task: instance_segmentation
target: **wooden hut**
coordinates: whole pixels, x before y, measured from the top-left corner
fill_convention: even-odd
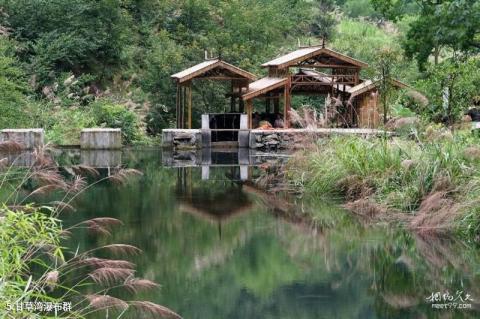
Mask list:
[[[356,113],[357,126],[363,128],[376,128],[381,122],[381,117],[380,113],[384,111],[382,106],[378,87],[379,87],[379,81],[367,80],[347,90],[350,99],[354,101]],[[397,80],[392,80],[391,85],[396,88],[399,89],[409,88],[409,86]]]
[[[273,100],[275,114],[279,112],[280,99],[284,100],[282,114],[285,127],[288,127],[289,120],[288,115],[291,108],[291,94],[309,94],[326,95],[341,94],[346,97],[348,88],[360,84],[360,70],[368,65],[363,62],[322,46],[314,46],[312,47],[304,47],[265,63],[261,66],[268,69],[268,76],[250,84],[247,91],[242,97],[246,104],[251,129],[253,106],[253,99],[264,99],[267,113]]]
[[[255,75],[239,68],[220,59],[210,59],[172,75],[171,78],[175,81],[177,86],[176,103],[176,108],[177,128],[192,128],[192,82],[196,80],[230,81],[231,85],[231,89],[228,94],[231,100],[231,112],[238,112],[243,113],[243,102],[241,99],[242,92],[246,90],[250,82],[256,79]]]

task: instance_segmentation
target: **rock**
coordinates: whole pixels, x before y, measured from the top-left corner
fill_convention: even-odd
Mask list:
[[[405,117],[401,118],[396,118],[392,119],[386,124],[386,128],[392,130],[398,130],[406,128],[417,125],[419,123],[419,119],[416,117]]]
[[[266,141],[265,144],[270,145],[276,145],[280,143],[280,142],[276,140],[272,140],[270,141]]]
[[[480,160],[480,149],[479,147],[471,146],[473,147],[469,147],[464,150],[464,155],[467,159],[472,160]]]
[[[265,138],[265,141],[278,140],[279,138],[280,137],[276,134],[269,134],[271,135],[267,135]]]
[[[64,86],[68,86],[71,85],[75,78],[75,75],[72,75],[66,79],[63,83]]]
[[[410,170],[412,167],[416,165],[416,162],[414,160],[406,159],[401,162],[401,166],[406,170]]]

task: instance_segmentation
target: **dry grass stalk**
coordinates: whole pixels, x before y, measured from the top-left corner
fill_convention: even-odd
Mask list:
[[[375,203],[368,199],[360,199],[353,202],[350,202],[344,205],[345,208],[360,216],[370,218],[380,219],[381,216],[385,216],[387,213],[387,209],[378,204]]]
[[[82,177],[77,175],[74,179],[72,183],[71,182],[69,191],[73,193],[77,193],[81,191],[87,187],[87,184],[85,178]]]
[[[69,189],[68,185],[64,178],[58,171],[49,169],[50,170],[38,170],[34,172],[33,173],[31,177],[32,179],[40,185],[57,185],[57,187],[66,191]]]
[[[4,158],[0,159],[0,170],[1,170],[6,167],[7,167],[8,163],[8,158]]]
[[[107,295],[87,295],[86,298],[89,302],[89,306],[93,308],[98,310],[113,309],[125,310],[129,307],[127,302],[124,301],[120,299]]]
[[[363,198],[366,198],[374,193],[374,189],[367,181],[356,175],[351,175],[342,179],[337,182],[337,187],[344,193],[347,200],[355,200]]]
[[[454,219],[458,216],[460,209],[459,205],[456,205],[452,199],[448,197],[449,192],[437,190],[433,192],[423,199],[417,214],[410,223],[410,227],[422,233],[439,232],[447,231],[452,227]]]
[[[125,288],[126,288],[132,292],[135,293],[142,291],[154,289],[160,286],[156,283],[152,281],[146,279],[138,278],[128,278],[124,283]]]
[[[80,224],[85,224],[89,230],[93,233],[95,233],[108,236],[111,235],[111,231],[113,227],[114,226],[118,225],[122,225],[121,221],[115,218],[105,217],[101,217],[97,218],[94,218],[83,222]]]
[[[102,247],[102,248],[110,251],[115,254],[128,255],[136,255],[140,253],[141,251],[140,249],[134,246],[126,244],[110,244],[112,245],[107,245]]]
[[[45,282],[48,288],[52,289],[57,285],[59,278],[59,272],[55,270],[56,271],[51,271],[46,274],[45,277]]]
[[[98,177],[100,175],[97,169],[84,165],[76,165],[71,167],[74,172],[78,175],[89,175],[94,177]]]
[[[21,152],[24,148],[25,147],[21,144],[15,141],[3,141],[5,142],[0,142],[0,152],[11,153],[16,153]]]
[[[95,270],[88,275],[92,280],[98,284],[109,286],[113,285],[116,283],[125,281],[129,277],[133,276],[135,270],[128,268],[122,268],[102,267]]]
[[[75,211],[75,208],[71,205],[68,203],[61,201],[54,201],[50,203],[50,204],[57,209],[55,210],[61,212],[66,211]]]
[[[151,302],[145,301],[132,301],[131,304],[133,307],[143,312],[145,312],[155,316],[159,316],[167,318],[179,319],[183,318],[171,310],[165,307]]]
[[[138,170],[134,169],[126,169],[122,168],[117,170],[114,174],[109,177],[109,180],[120,185],[125,184],[130,177],[135,176],[143,175],[143,173]]]
[[[50,185],[45,185],[40,187],[36,189],[30,193],[30,196],[35,195],[43,195],[47,193],[49,193],[56,190],[61,190],[62,188],[62,187],[56,184],[48,184]]]
[[[45,145],[46,146],[36,148],[33,153],[34,159],[35,157],[34,167],[39,168],[44,168],[55,167],[56,165],[51,156],[48,155],[46,151],[50,148],[49,144]]]
[[[130,269],[134,269],[135,265],[132,263],[128,261],[124,260],[120,260],[106,259],[93,257],[89,257],[82,260],[81,259],[81,263],[90,266],[97,268],[113,268]]]

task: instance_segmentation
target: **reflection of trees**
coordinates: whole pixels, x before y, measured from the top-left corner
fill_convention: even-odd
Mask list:
[[[114,241],[135,244],[146,252],[137,257],[138,274],[161,283],[162,290],[150,293],[151,300],[167,305],[187,318],[388,318],[414,318],[435,316],[423,298],[435,291],[454,290],[463,285],[463,290],[480,299],[479,279],[472,276],[479,272],[479,252],[473,248],[451,239],[414,236],[406,232],[390,232],[381,228],[366,228],[353,221],[345,212],[318,199],[305,200],[283,198],[272,213],[273,200],[250,193],[225,179],[225,171],[212,169],[210,182],[201,181],[200,171],[191,170],[191,183],[179,193],[177,170],[161,168],[157,153],[134,159],[130,163],[146,173],[142,179],[127,185],[114,188],[106,184],[101,185],[78,200],[81,216],[99,214],[120,218],[127,225],[114,234]],[[314,222],[288,214],[291,207],[314,215]],[[181,212],[180,201],[202,210],[200,215]],[[251,204],[244,210],[249,214],[237,214],[231,219],[229,208],[242,208],[245,201]],[[103,239],[86,236],[77,240],[86,245],[97,245]],[[222,222],[222,236],[218,237],[218,222]],[[461,312],[467,317],[473,313]]]

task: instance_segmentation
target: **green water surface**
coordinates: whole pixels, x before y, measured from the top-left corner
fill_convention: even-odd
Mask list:
[[[116,228],[111,237],[98,236],[85,231],[75,233],[71,242],[82,250],[113,242],[132,244],[142,249],[143,253],[129,258],[137,264],[137,275],[160,283],[160,288],[134,296],[119,292],[124,297],[150,300],[169,307],[186,319],[258,319],[381,318],[479,318],[480,278],[480,249],[451,237],[422,236],[384,226],[371,227],[354,218],[338,206],[319,199],[303,199],[293,196],[268,196],[239,181],[239,167],[210,167],[210,180],[202,180],[200,167],[174,168],[162,166],[161,150],[127,151],[122,154],[122,165],[141,170],[144,175],[124,185],[105,182],[93,187],[75,201],[76,212],[67,218],[66,225],[85,219],[101,216],[115,217],[123,221],[124,225]],[[458,291],[471,296],[471,310],[435,310],[426,298],[436,292],[454,294]],[[252,167],[253,177],[260,171]]]

